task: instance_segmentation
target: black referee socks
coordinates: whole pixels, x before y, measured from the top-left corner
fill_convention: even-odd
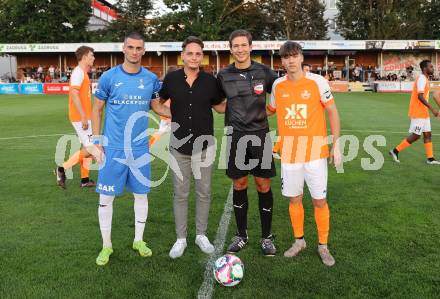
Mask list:
[[[241,190],[235,190],[234,188],[233,193],[233,204],[235,217],[237,225],[238,234],[242,237],[247,238],[247,218],[248,204],[247,189]]]
[[[271,189],[269,189],[269,191],[265,193],[262,193],[258,192],[259,202],[259,207],[261,224],[262,238],[266,238],[270,237],[271,233],[272,220],[273,200],[273,195]]]

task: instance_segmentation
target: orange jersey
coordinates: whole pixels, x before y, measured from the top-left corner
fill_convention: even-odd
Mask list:
[[[281,157],[283,163],[302,163],[329,157],[329,152],[327,144],[327,133],[325,113],[325,107],[334,103],[328,82],[321,76],[311,73],[307,73],[304,77],[297,82],[293,82],[285,76],[278,79],[273,84],[270,103],[267,108],[271,111],[276,112],[277,116],[278,131],[281,138],[282,145]]]
[[[429,102],[429,82],[425,75],[421,74],[421,75],[417,77],[416,81],[414,83],[410,103],[408,115],[411,118],[429,118],[429,114],[428,107],[423,104],[418,98],[418,93],[423,93],[425,99]]]
[[[90,120],[91,118],[92,105],[91,102],[91,96],[90,81],[87,73],[78,66],[74,68],[71,76],[69,89],[71,90],[75,89],[79,90],[79,94],[81,105],[87,119]],[[76,122],[81,121],[81,117],[72,99],[71,93],[69,93],[69,118],[71,122]]]

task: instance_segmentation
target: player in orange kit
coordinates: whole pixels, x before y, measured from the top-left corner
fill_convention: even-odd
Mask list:
[[[403,139],[399,145],[392,149],[389,153],[395,162],[400,163],[400,161],[398,157],[399,153],[408,147],[413,143],[418,140],[423,132],[425,152],[427,160],[427,164],[436,165],[440,164],[440,162],[434,159],[431,135],[431,125],[429,115],[429,109],[435,117],[440,118],[439,111],[432,107],[429,103],[429,76],[433,75],[434,71],[434,68],[430,60],[424,60],[420,63],[420,67],[422,74],[415,80],[413,87],[408,115],[411,120],[409,132],[410,134],[407,138]],[[436,92],[433,97],[439,107],[440,107],[440,93]]]
[[[335,261],[328,248],[329,220],[330,216],[327,201],[327,179],[328,175],[327,162],[328,156],[335,165],[341,164],[341,155],[339,151],[337,141],[340,135],[340,123],[339,116],[328,82],[321,76],[303,71],[301,66],[304,58],[301,46],[297,42],[288,41],[280,47],[280,54],[282,63],[288,74],[276,80],[273,85],[270,104],[266,107],[268,115],[277,113],[278,132],[282,139],[281,168],[282,195],[290,198],[289,212],[295,240],[291,248],[284,253],[284,257],[294,257],[307,247],[304,237],[304,211],[302,202],[304,182],[306,182],[313,200],[315,221],[317,226],[319,240],[318,251],[323,263],[328,266],[334,265]],[[330,152],[327,145],[326,112],[329,118],[334,144]]]
[[[66,182],[65,170],[70,168],[79,163],[81,176],[81,187],[92,187],[96,185],[94,181],[89,179],[89,168],[91,160],[91,154],[87,151],[87,147],[91,146],[91,138],[92,134],[91,121],[91,109],[92,111],[90,81],[87,73],[93,64],[94,60],[94,49],[86,46],[81,46],[76,50],[75,54],[79,64],[74,69],[71,76],[69,90],[69,118],[77,134],[82,145],[82,149],[73,154],[62,166],[58,166],[55,170],[57,181],[57,185],[64,189],[66,188],[65,180]]]

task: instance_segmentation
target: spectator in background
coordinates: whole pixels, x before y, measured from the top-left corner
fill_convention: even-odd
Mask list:
[[[354,81],[359,81],[360,79],[360,68],[358,64],[356,64],[356,66],[354,68],[353,73]]]
[[[307,73],[312,71],[312,66],[309,64],[303,64],[303,68],[302,66],[304,72]]]
[[[349,68],[349,75],[348,73],[349,79],[348,77],[349,81],[354,81],[355,79],[355,65],[354,63],[350,65]]]
[[[48,70],[50,77],[53,78],[55,77],[55,69],[53,65],[50,65],[49,69]]]
[[[26,68],[25,66],[25,72],[27,77],[31,77],[32,73],[32,71],[31,67],[27,66]]]
[[[365,69],[362,63],[361,65],[360,63],[359,68],[359,77],[361,78],[359,78],[361,82],[364,82],[365,80]]]
[[[61,76],[60,81],[61,83],[68,82],[68,79],[66,73],[62,73]]]
[[[43,68],[40,64],[37,70],[38,77],[40,77],[43,73]]]
[[[45,79],[44,77],[44,82],[47,83],[53,82],[52,81],[52,75],[51,77],[50,73],[49,71],[46,75]]]
[[[92,80],[96,80],[97,78],[97,70],[95,66],[92,66],[91,71],[91,78]]]
[[[367,70],[367,81],[370,81],[372,76],[373,69],[371,65],[368,65]]]
[[[66,72],[67,79],[70,80],[72,70],[70,66],[68,66]]]
[[[347,64],[344,64],[343,68],[342,69],[342,77],[341,79],[343,80],[347,80],[348,82],[348,69]]]
[[[376,79],[379,80],[381,78],[380,74],[381,70],[379,66],[376,66],[374,70],[374,74]]]
[[[322,68],[323,67],[319,66],[317,68],[317,73],[320,75],[322,75]]]
[[[53,79],[58,78],[62,77],[61,76],[61,71],[59,67],[57,66],[55,69],[55,77],[54,75]]]
[[[23,83],[25,78],[24,79],[24,74],[23,69],[19,68],[18,70],[17,68],[17,82],[22,83]]]
[[[32,67],[31,70],[32,74],[36,76],[37,72],[37,67]]]

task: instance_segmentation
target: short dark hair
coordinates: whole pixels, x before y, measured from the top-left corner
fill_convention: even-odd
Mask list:
[[[124,39],[124,43],[126,42],[128,38],[138,40],[143,40],[141,41],[145,42],[145,39],[143,35],[137,32],[133,31],[134,32],[130,32],[125,35]]]
[[[293,55],[303,54],[303,50],[300,44],[296,42],[291,41],[287,41],[280,47],[279,54],[281,57],[285,57]]]
[[[193,43],[195,43],[199,45],[202,49],[204,48],[204,44],[202,40],[200,38],[193,36],[189,36],[183,41],[182,46],[182,51],[184,51],[187,45]]]
[[[229,44],[231,48],[232,46],[232,40],[236,38],[237,37],[243,36],[247,38],[249,45],[252,45],[252,36],[250,32],[246,30],[243,29],[239,29],[232,32],[229,37]]]
[[[431,63],[431,61],[429,60],[424,60],[420,62],[420,69],[423,71],[427,66],[428,68],[429,63]]]
[[[305,66],[309,66],[307,67],[312,68],[312,65],[307,63],[303,63],[302,65],[303,69]]]
[[[78,62],[82,60],[83,56],[87,55],[90,52],[94,53],[94,49],[90,47],[86,46],[81,46],[75,51],[75,55],[76,57]]]

